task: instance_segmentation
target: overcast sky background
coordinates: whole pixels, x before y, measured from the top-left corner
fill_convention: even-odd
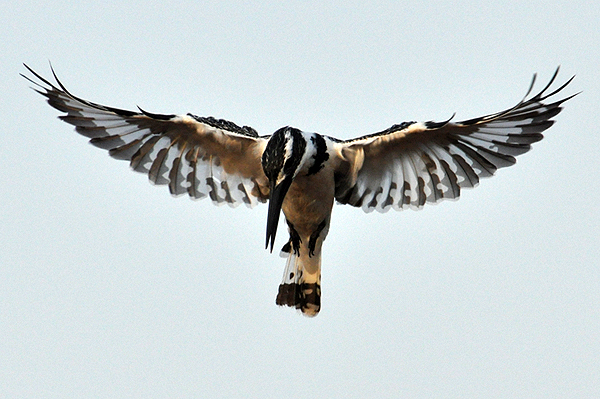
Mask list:
[[[76,2],[23,0],[18,5],[1,3],[0,102],[0,387],[0,397],[42,397],[371,398],[537,398],[600,397],[600,227],[599,198],[600,9],[596,1],[326,1],[280,1]],[[263,135],[288,125],[345,139],[377,131],[406,120],[445,120],[455,112],[459,121],[512,107],[525,93],[535,71],[541,89],[560,63],[559,83],[578,75],[564,95],[584,91],[568,103],[544,139],[514,165],[463,194],[461,200],[413,211],[364,214],[359,208],[336,206],[323,257],[323,306],[318,318],[309,319],[274,304],[285,261],[263,249],[267,206],[252,209],[217,207],[210,202],[170,197],[167,187],[155,187],[74,132],[19,75],[23,62],[49,77],[48,59],[71,92],[94,102],[130,109],[138,105],[151,112],[211,115],[254,127]],[[277,249],[285,242],[284,226],[280,226]]]

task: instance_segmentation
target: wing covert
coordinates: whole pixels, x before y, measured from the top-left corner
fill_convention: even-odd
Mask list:
[[[117,159],[129,161],[133,170],[147,174],[151,182],[158,185],[167,185],[172,195],[188,194],[191,198],[198,199],[209,197],[214,203],[235,206],[243,203],[250,207],[268,199],[269,186],[261,165],[261,156],[267,140],[258,136],[255,130],[249,127],[240,127],[231,122],[210,117],[199,117],[192,114],[182,115],[153,114],[140,109],[136,112],[96,104],[79,98],[68,92],[53,72],[58,86],[51,83],[26,65],[25,66],[39,81],[23,76],[37,86],[34,90],[46,97],[51,106],[66,114],[58,117],[64,121],[75,126],[77,132],[89,138],[91,144],[108,151],[111,156]]]
[[[337,143],[337,151],[346,163],[336,182],[336,199],[339,203],[362,207],[367,213],[375,209],[383,213],[391,208],[399,210],[407,208],[419,209],[427,203],[436,203],[444,199],[458,199],[462,188],[474,188],[481,178],[492,176],[498,169],[512,165],[516,162],[515,157],[529,151],[532,144],[543,138],[542,132],[549,128],[554,122],[552,118],[561,111],[561,104],[575,95],[546,103],[548,99],[562,90],[572,81],[573,77],[553,92],[546,93],[557,76],[558,68],[549,83],[537,94],[528,99],[535,80],[535,75],[528,91],[523,100],[510,109],[493,114],[460,122],[406,122],[377,133]]]

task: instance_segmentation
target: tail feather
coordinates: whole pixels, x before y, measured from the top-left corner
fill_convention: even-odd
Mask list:
[[[286,245],[282,250],[282,254],[288,251],[288,257],[283,277],[276,300],[276,305],[293,307],[300,310],[306,316],[313,317],[317,315],[320,310],[321,304],[320,298],[321,294],[320,283],[320,254],[311,256],[306,255],[302,256],[293,251],[290,246]]]

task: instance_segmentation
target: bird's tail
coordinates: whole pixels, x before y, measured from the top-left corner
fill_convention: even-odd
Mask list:
[[[306,316],[313,317],[317,315],[320,310],[321,304],[320,298],[321,294],[320,282],[321,278],[321,260],[320,251],[316,254],[311,254],[307,251],[296,251],[291,248],[291,244],[289,242],[282,250],[281,256],[287,256],[287,262],[283,277],[276,300],[277,305],[294,307],[299,310]]]

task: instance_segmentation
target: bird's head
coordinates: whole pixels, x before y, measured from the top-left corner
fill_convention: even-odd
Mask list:
[[[267,227],[266,247],[272,251],[282,204],[293,180],[301,169],[304,156],[306,150],[307,142],[300,130],[289,127],[285,127],[276,131],[269,140],[262,156],[262,165],[264,172],[270,183],[270,194]]]

